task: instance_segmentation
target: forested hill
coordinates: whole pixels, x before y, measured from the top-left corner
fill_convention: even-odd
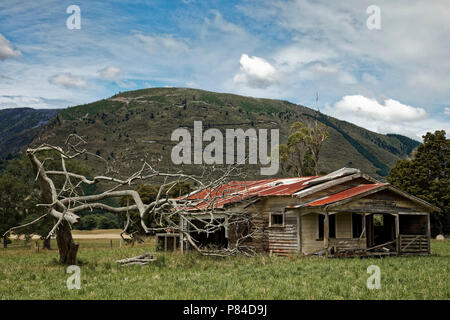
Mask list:
[[[299,121],[307,123],[317,119],[327,126],[330,135],[323,147],[318,169],[326,173],[342,167],[354,167],[378,178],[385,176],[398,159],[407,157],[419,142],[400,135],[391,134],[385,135],[372,132],[347,122],[318,113],[312,109],[285,101],[256,98],[184,88],[153,88],[121,93],[110,98],[62,110],[58,115],[45,125],[34,143],[48,142],[61,145],[70,133],[76,133],[86,138],[88,142],[87,148],[109,160],[121,169],[124,174],[138,169],[144,159],[154,164],[161,170],[179,170],[180,166],[174,166],[170,160],[171,149],[177,143],[170,141],[171,133],[178,127],[193,128],[194,120],[202,121],[204,130],[216,127],[225,133],[226,128],[280,129],[280,143],[285,143],[292,123]],[[250,176],[258,179],[259,169],[249,166],[248,171]],[[199,170],[192,166],[185,166],[186,171]],[[93,165],[97,165],[94,160],[87,158]]]

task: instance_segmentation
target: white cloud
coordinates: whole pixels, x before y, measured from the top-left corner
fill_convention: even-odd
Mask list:
[[[136,83],[130,80],[126,81],[116,81],[116,84],[121,87],[127,89],[135,88],[137,86]]]
[[[140,34],[137,34],[136,37],[144,47],[147,52],[152,55],[164,55],[168,54],[172,55],[176,55],[187,51],[188,47],[185,41],[177,39],[170,35],[157,35],[153,36]]]
[[[207,18],[205,20],[206,24],[214,27],[221,31],[229,33],[240,34],[245,34],[245,30],[240,27],[239,26],[224,19],[220,12],[216,10],[211,10],[211,12],[214,16],[214,17],[213,21]]]
[[[11,58],[21,56],[21,52],[19,50],[15,50],[9,40],[5,38],[1,33],[0,35],[0,60],[4,60],[8,58]]]
[[[314,63],[310,68],[311,71],[317,74],[329,75],[333,75],[337,73],[338,71],[338,69],[332,66],[329,66],[323,63]]]
[[[282,67],[286,67],[287,70],[292,70],[303,65],[308,63],[322,61],[331,58],[333,55],[333,53],[325,49],[309,49],[304,47],[296,43],[291,45],[284,47],[276,51],[273,58],[277,64]]]
[[[291,42],[285,50],[281,49],[282,55],[288,57],[289,65],[303,63],[305,49],[322,55],[332,53],[316,59],[328,64],[340,64],[340,70],[344,70],[355,78],[362,79],[362,84],[346,76],[340,77],[348,91],[348,84],[372,86],[377,85],[376,90],[392,96],[415,101],[420,104],[441,104],[448,99],[450,88],[450,61],[448,57],[450,42],[445,40],[450,37],[450,28],[442,28],[450,19],[450,8],[447,0],[436,0],[432,2],[416,1],[400,1],[378,0],[377,4],[381,9],[381,30],[369,30],[366,26],[366,21],[369,16],[365,11],[371,3],[359,0],[337,1],[332,2],[325,0],[265,0],[261,6],[254,7],[253,2],[238,6],[242,13],[250,17],[261,25],[279,26],[278,34],[289,35]],[[363,72],[376,73],[378,82],[373,82],[374,79],[357,75]],[[347,94],[341,90],[340,94],[334,98]],[[307,54],[310,61],[315,57]]]
[[[367,83],[371,85],[378,85],[379,83],[378,79],[374,76],[368,73],[363,73],[361,77],[363,82]]]
[[[98,73],[101,79],[106,80],[113,81],[119,86],[122,88],[129,89],[137,87],[136,83],[130,80],[125,80],[119,79],[120,74],[121,75],[122,71],[119,67],[110,66],[99,70]]]
[[[342,70],[336,65],[328,64],[321,61],[315,61],[307,64],[303,67],[298,69],[294,74],[298,73],[301,80],[324,80],[333,81],[333,83],[338,82],[344,85],[352,85],[358,83],[354,76],[350,73],[346,71]]]
[[[74,76],[70,73],[62,73],[49,77],[49,82],[52,84],[62,86],[68,88],[85,88],[88,86],[86,82],[86,81],[79,77]]]
[[[237,83],[245,83],[251,87],[258,88],[265,88],[269,86],[274,83],[278,82],[278,77],[276,69],[268,62],[262,58],[254,56],[249,56],[246,54],[242,54],[240,61],[240,70],[242,71],[234,76],[233,81]]]
[[[442,119],[432,118],[423,108],[410,106],[392,99],[386,99],[381,103],[374,99],[359,95],[345,96],[333,106],[328,105],[324,108],[323,112],[339,119],[348,121],[362,127],[372,131],[384,134],[389,133],[396,133],[404,135],[420,141],[425,133],[443,129],[449,132],[450,128],[449,123]]]
[[[94,101],[109,96],[118,89],[101,79],[99,69],[111,66],[124,68],[111,82],[121,87],[146,86],[150,78],[153,86],[185,86],[195,82],[195,88],[269,98],[279,98],[306,105],[313,106],[316,91],[320,94],[319,106],[322,111],[326,102],[333,106],[344,96],[356,94],[366,97],[376,97],[382,106],[386,107],[382,94],[412,106],[421,106],[428,111],[429,116],[417,121],[392,121],[378,120],[350,111],[337,115],[337,111],[330,107],[330,114],[376,131],[405,133],[414,137],[426,130],[448,128],[448,115],[444,115],[450,96],[450,61],[448,57],[450,28],[443,28],[450,19],[448,0],[435,0],[431,3],[415,0],[377,0],[382,10],[382,30],[371,31],[366,28],[368,2],[359,0],[332,2],[324,0],[279,0],[247,1],[237,5],[222,4],[212,10],[196,1],[187,1],[192,5],[183,5],[172,14],[152,20],[151,26],[144,30],[134,16],[120,14],[120,6],[109,4],[96,5],[86,3],[85,12],[94,12],[95,19],[84,17],[84,26],[95,26],[96,32],[68,32],[54,26],[60,9],[50,4],[37,6],[31,2],[18,6],[0,0],[0,10],[4,18],[3,35],[14,35],[12,49],[17,54],[16,41],[26,59],[8,59],[0,62],[0,95],[40,97],[68,100],[61,107]],[[49,76],[68,72],[89,82],[86,90],[67,90],[64,85],[55,86],[47,80]],[[264,75],[243,66],[238,70],[237,63],[243,52],[257,55],[248,59],[251,63],[263,56],[271,71]],[[149,6],[149,19],[158,12]],[[115,74],[107,73],[106,78],[113,78]],[[26,106],[25,100],[16,104]],[[122,28],[110,28],[114,24]],[[28,101],[33,106],[38,102]]]
[[[384,104],[380,104],[377,100],[368,98],[360,95],[353,95],[351,96],[345,96],[335,104],[335,111],[342,114],[349,113],[353,113],[358,115],[363,118],[375,120],[381,120],[390,122],[397,121],[415,121],[420,120],[427,116],[426,111],[422,108],[409,106],[392,99],[388,99],[384,101]]]
[[[109,66],[98,71],[99,75],[100,75],[101,79],[106,80],[116,80],[117,76],[121,73],[121,69],[117,67],[111,66]]]
[[[62,100],[58,99],[48,99],[40,97],[27,96],[19,95],[2,95],[0,98],[0,109],[17,108],[27,107],[28,108],[42,109],[57,108],[61,108],[67,105],[67,101]]]
[[[22,96],[0,96],[0,109],[13,108],[18,108],[22,106],[38,108],[40,107],[41,108],[46,105],[42,102],[42,99],[36,97]]]
[[[450,115],[450,107],[445,107],[444,112],[444,114],[449,115]]]
[[[348,72],[343,71],[339,73],[338,80],[338,81],[345,85],[353,85],[358,83],[358,82],[352,74]]]

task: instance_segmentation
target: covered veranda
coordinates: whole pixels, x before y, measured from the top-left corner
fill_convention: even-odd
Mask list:
[[[298,205],[287,207],[287,211],[298,216],[298,229],[299,251],[305,255],[322,254],[326,256],[359,256],[387,255],[430,254],[430,213],[439,209],[417,198],[403,192],[387,184],[378,183],[376,184],[362,185],[328,196]]]

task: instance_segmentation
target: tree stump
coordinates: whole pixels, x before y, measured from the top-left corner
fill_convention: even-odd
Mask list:
[[[76,258],[79,245],[78,243],[74,243],[72,236],[70,227],[69,223],[65,220],[63,220],[58,227],[56,234],[56,238],[58,246],[60,257],[60,263],[70,265],[76,265]]]

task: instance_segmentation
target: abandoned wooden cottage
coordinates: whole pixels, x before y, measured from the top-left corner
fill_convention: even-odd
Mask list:
[[[215,213],[220,219],[220,214],[228,210],[249,212],[257,235],[249,239],[250,244],[256,251],[280,255],[296,254],[333,256],[430,254],[430,214],[440,209],[418,198],[401,191],[387,183],[382,183],[353,168],[343,168],[324,176],[267,179],[256,181],[238,181],[228,184],[227,188],[232,196],[219,199],[214,205],[217,209]],[[211,244],[225,246],[229,245],[233,233],[225,228],[212,235],[192,234],[203,245]],[[205,196],[205,194],[195,194],[188,196],[192,199]],[[183,243],[182,236],[178,238],[174,237],[174,244],[176,239]],[[201,215],[202,211],[190,213]],[[247,199],[252,201],[241,201]]]

